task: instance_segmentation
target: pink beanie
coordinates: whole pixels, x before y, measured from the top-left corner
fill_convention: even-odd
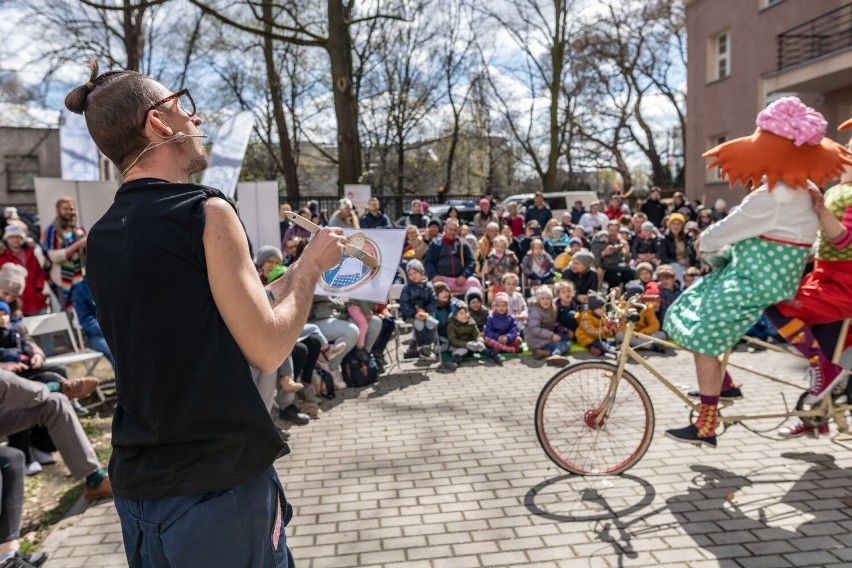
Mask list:
[[[806,144],[813,146],[820,144],[826,132],[827,122],[819,112],[807,106],[795,97],[783,97],[774,102],[758,114],[756,124],[760,129],[793,141],[796,147]]]
[[[493,305],[495,305],[499,302],[504,302],[508,304],[509,298],[508,294],[504,292],[499,292],[494,296]]]

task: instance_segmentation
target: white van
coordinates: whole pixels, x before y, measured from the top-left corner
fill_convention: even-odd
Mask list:
[[[595,192],[587,191],[573,191],[571,192],[562,192],[542,193],[545,201],[551,209],[554,218],[561,219],[562,214],[567,211],[570,212],[575,202],[579,200],[583,202],[584,207],[588,210],[591,203],[599,199]],[[534,193],[527,193],[523,194],[515,194],[504,199],[501,203],[505,209],[511,203],[517,203],[519,214],[524,215],[527,206],[533,205]]]

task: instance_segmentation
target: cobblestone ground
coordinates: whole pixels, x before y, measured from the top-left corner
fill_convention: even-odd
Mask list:
[[[677,444],[663,436],[664,429],[688,424],[685,405],[635,364],[629,366],[647,387],[655,404],[657,423],[654,439],[644,459],[624,476],[588,478],[568,475],[547,459],[536,440],[532,415],[539,390],[555,371],[533,360],[512,360],[500,368],[472,361],[454,373],[423,370],[408,362],[371,388],[348,390],[328,405],[320,419],[293,430],[292,454],[276,464],[296,513],[286,532],[299,567],[449,567],[521,566],[536,567],[634,566],[725,567],[851,566],[852,558],[852,453],[826,438],[779,441],[773,433],[778,421],[754,424],[768,432],[762,436],[734,426],[720,438],[720,448],[708,450]],[[44,548],[52,554],[47,568],[124,565],[119,526],[111,503],[103,502],[64,522],[49,536]],[[779,386],[738,371],[747,399],[736,404],[737,411],[779,411],[784,408]],[[731,360],[803,384],[804,363],[784,354],[739,352]],[[690,355],[653,355],[649,359],[680,387],[694,386]],[[792,407],[799,391],[785,386],[786,399]]]

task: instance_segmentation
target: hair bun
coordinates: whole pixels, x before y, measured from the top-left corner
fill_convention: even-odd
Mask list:
[[[90,69],[90,78],[88,82],[73,90],[65,97],[65,105],[68,110],[77,114],[83,114],[85,108],[87,96],[95,87],[94,81],[97,79],[99,67],[97,63],[93,58],[88,58],[87,63]]]

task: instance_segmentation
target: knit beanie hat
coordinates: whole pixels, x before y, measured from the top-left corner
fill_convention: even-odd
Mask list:
[[[653,274],[654,270],[654,266],[651,263],[647,262],[641,262],[636,265],[635,269],[637,274],[641,271],[643,270],[647,270]]]
[[[645,287],[640,280],[632,280],[626,284],[624,292],[626,298],[631,299],[636,296],[642,296],[645,291]]]
[[[587,268],[594,266],[595,257],[589,250],[583,249],[574,254],[572,258],[574,260],[576,260],[581,263]]]
[[[254,264],[258,267],[262,266],[265,262],[271,258],[278,258],[279,262],[283,262],[283,255],[279,248],[269,245],[265,245],[260,248],[256,254]]]
[[[504,292],[500,292],[495,295],[494,298],[492,305],[495,305],[500,302],[504,302],[508,304],[509,299],[509,295]]]
[[[23,228],[18,225],[10,224],[6,226],[2,237],[4,240],[12,236],[17,236],[26,239],[26,234]]]
[[[641,226],[641,230],[645,231],[649,231],[653,232],[655,228],[654,224],[653,223],[649,221],[644,221]]]
[[[25,283],[27,274],[27,270],[23,267],[12,263],[7,263],[0,267],[0,290],[5,290],[18,295],[22,294],[25,288]]]
[[[473,286],[466,294],[465,299],[468,304],[472,303],[474,300],[478,300],[480,303],[484,303],[484,298],[482,290]]]
[[[674,221],[678,220],[682,223],[686,224],[686,219],[684,215],[678,212],[676,212],[669,215],[667,222],[667,226],[668,226]]]
[[[409,261],[406,266],[406,271],[410,271],[413,270],[421,274],[421,275],[425,275],[425,269],[421,261],[415,259]]]
[[[593,310],[601,308],[606,304],[604,298],[597,294],[591,293],[588,296],[588,309]]]
[[[442,281],[438,281],[433,283],[433,288],[437,296],[441,291],[445,290],[450,291],[449,286],[446,282]]]
[[[11,309],[8,303],[1,301],[0,302],[0,311],[2,311],[6,313],[11,315]]]
[[[456,312],[463,309],[469,311],[469,309],[468,304],[462,301],[458,301],[455,306]]]

